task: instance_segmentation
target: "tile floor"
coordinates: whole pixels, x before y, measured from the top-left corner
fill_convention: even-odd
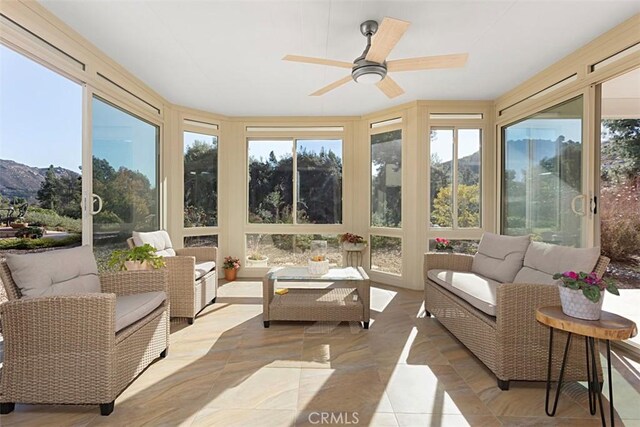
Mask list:
[[[262,327],[261,283],[257,282],[234,282],[221,286],[218,302],[204,311],[192,326],[173,322],[169,357],[153,364],[117,399],[114,414],[101,418],[97,407],[18,405],[13,413],[0,418],[0,426],[82,426],[86,425],[141,426],[296,426],[341,425],[384,426],[598,426],[600,418],[589,416],[586,388],[577,382],[564,386],[556,418],[548,418],[544,412],[544,383],[512,382],[510,392],[497,389],[494,376],[434,319],[421,318],[421,292],[376,286],[372,290],[372,324],[369,330],[362,330],[358,324],[304,323],[273,322],[269,330]],[[613,358],[617,425],[640,426],[640,362],[632,360],[623,351],[615,350]]]

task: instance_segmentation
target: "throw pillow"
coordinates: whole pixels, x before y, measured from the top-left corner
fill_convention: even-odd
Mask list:
[[[134,231],[132,234],[133,241],[136,246],[142,246],[147,243],[154,247],[156,250],[156,254],[160,256],[175,256],[176,252],[172,247],[172,243],[168,234],[164,229],[152,232],[138,232]]]
[[[522,266],[525,254],[530,242],[530,236],[506,236],[485,232],[480,242],[477,253],[474,257],[471,271],[502,283],[511,283]]]
[[[23,297],[33,297],[63,295],[82,293],[100,293],[101,289],[96,261],[90,246],[82,246],[76,248],[50,251],[41,253],[25,254],[6,254],[6,261],[12,277]]]
[[[568,271],[574,271],[578,272],[583,271],[589,273],[594,269],[600,255],[600,247],[588,248],[576,248],[556,245],[540,242],[532,242],[525,255],[523,266],[517,274],[514,280],[517,283],[530,283],[553,284],[558,282],[552,278],[553,274]]]

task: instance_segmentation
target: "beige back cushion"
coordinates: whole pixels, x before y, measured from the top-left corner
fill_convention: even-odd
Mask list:
[[[154,247],[157,255],[165,257],[168,256],[175,256],[176,252],[172,247],[172,243],[167,232],[163,230],[151,232],[138,232],[134,231],[131,235],[136,246],[142,246],[147,243]]]
[[[34,297],[64,295],[80,293],[100,293],[101,289],[96,261],[90,246],[82,246],[76,248],[50,251],[41,253],[25,254],[6,254],[6,261],[12,277],[23,297]]]
[[[474,257],[471,270],[475,273],[502,283],[511,283],[522,266],[524,257],[530,242],[530,236],[506,236],[485,232],[478,247],[478,251]]]
[[[588,273],[593,271],[600,255],[600,247],[588,248],[576,248],[549,244],[541,242],[532,242],[527,251],[524,260],[524,265],[517,274],[514,280],[515,283],[528,283],[551,284],[558,283],[551,277],[556,273],[562,273],[566,271],[574,271],[578,272],[583,271]]]

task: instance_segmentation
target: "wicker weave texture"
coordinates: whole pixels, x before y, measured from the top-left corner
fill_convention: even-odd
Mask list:
[[[487,315],[427,278],[426,272],[430,269],[445,269],[457,271],[470,271],[473,257],[459,254],[425,254],[424,264],[425,294],[425,307],[494,373],[501,380],[521,380],[546,381],[549,331],[535,320],[535,310],[544,305],[560,305],[557,287],[537,284],[500,284],[497,291],[497,310],[495,318]],[[570,358],[565,373],[566,380],[586,380],[586,366],[584,339],[573,339],[570,349]],[[565,333],[556,333],[554,343],[554,368],[556,376],[559,368],[566,338]],[[600,257],[595,270],[599,275],[603,274],[609,261],[606,257]]]
[[[0,317],[4,325],[5,348],[4,363],[0,380],[0,402],[67,404],[96,404],[109,403],[150,363],[159,356],[169,344],[168,301],[151,314],[116,334],[115,329],[115,294],[122,295],[168,289],[166,270],[111,273],[100,277],[104,293],[96,294],[81,294],[23,299],[14,298],[0,306]],[[3,274],[2,280],[10,295],[17,295],[17,288],[10,275]],[[0,260],[0,270],[7,272],[6,264]]]
[[[274,295],[274,281],[269,273],[263,277],[263,320],[268,321],[273,320],[328,321],[357,321],[370,322],[370,280],[365,271],[360,267],[359,272],[364,280],[344,280],[333,282],[328,288],[312,289],[289,288],[288,294],[280,295]],[[308,280],[313,282],[313,278]]]
[[[334,288],[332,289],[290,289],[288,293],[283,295],[275,295],[270,306],[270,320],[276,320],[344,321],[363,321],[363,303],[356,289],[350,288]]]

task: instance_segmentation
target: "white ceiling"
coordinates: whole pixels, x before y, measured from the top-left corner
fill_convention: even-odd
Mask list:
[[[640,118],[640,67],[608,81],[602,84],[602,94],[601,92],[602,102],[601,113],[603,118]]]
[[[308,115],[359,115],[418,99],[445,100],[493,100],[586,43],[640,11],[640,2],[619,0],[599,1],[365,1],[231,1],[175,0],[171,1],[39,0],[44,6],[171,102],[190,107],[233,116]],[[287,54],[324,57],[352,62],[364,50],[365,38],[359,33],[359,24],[366,19],[380,20],[385,16],[411,21],[412,25],[388,59],[469,52],[468,64],[462,69],[394,73],[393,77],[407,92],[391,101],[373,86],[351,83],[321,97],[308,97],[309,93],[348,74],[348,70],[315,65],[285,62],[280,59]]]

